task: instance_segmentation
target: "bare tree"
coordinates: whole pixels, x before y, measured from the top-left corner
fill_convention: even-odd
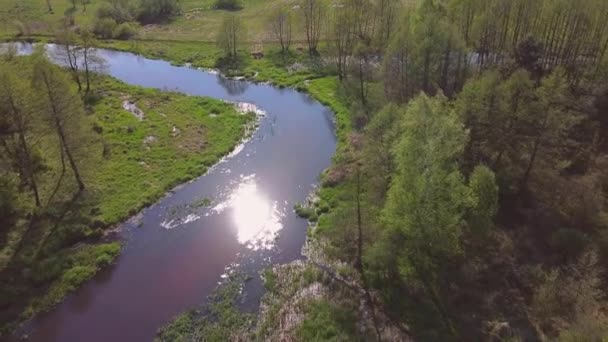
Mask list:
[[[21,183],[29,188],[33,193],[36,205],[38,208],[41,204],[40,194],[36,179],[36,174],[42,170],[40,160],[32,151],[29,137],[33,131],[32,124],[32,117],[31,108],[27,106],[28,89],[23,80],[18,79],[7,67],[0,70],[0,127],[0,141],[7,155],[18,172],[21,179]]]
[[[38,54],[34,70],[34,83],[39,92],[40,108],[41,113],[46,116],[49,122],[55,130],[58,138],[61,150],[65,155],[76,180],[80,192],[85,189],[85,185],[79,170],[73,151],[79,143],[77,138],[75,138],[76,132],[81,126],[81,122],[83,115],[83,106],[80,97],[71,91],[69,84],[59,69],[51,64],[43,54]]]
[[[234,61],[237,60],[238,54],[238,46],[244,34],[244,30],[241,24],[239,19],[236,15],[232,14],[225,15],[225,17],[219,31],[217,39],[217,43],[224,51],[225,56]]]
[[[291,43],[292,33],[292,18],[291,14],[287,8],[283,7],[279,7],[270,17],[270,21],[271,31],[275,39],[278,40],[281,46],[281,52],[284,53],[288,52]]]
[[[309,53],[311,55],[318,55],[318,50],[317,50],[322,28],[321,25],[324,18],[324,13],[325,13],[323,4],[321,0],[302,0],[300,7],[302,11],[304,19],[304,23]]]
[[[77,84],[79,92],[83,91],[82,90],[82,84],[80,78],[80,69],[79,58],[80,54],[79,51],[80,49],[77,45],[77,35],[65,24],[63,28],[59,33],[56,38],[61,48],[58,52],[60,58],[62,58],[71,72],[72,77]]]
[[[352,54],[354,35],[354,24],[353,19],[348,7],[343,7],[335,10],[334,15],[332,28],[331,32],[333,36],[329,38],[333,43],[336,55],[336,63],[338,71],[338,76],[341,81],[348,76],[347,70],[348,58]]]

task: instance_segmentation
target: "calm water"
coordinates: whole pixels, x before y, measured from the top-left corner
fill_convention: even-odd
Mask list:
[[[245,287],[244,309],[255,309],[263,290],[256,273],[267,264],[288,262],[301,257],[300,252],[306,233],[306,222],[293,214],[294,203],[304,200],[318,179],[320,172],[330,164],[336,141],[333,131],[332,112],[306,95],[292,90],[225,79],[215,74],[186,67],[171,66],[168,62],[147,59],[130,53],[101,50],[100,54],[107,64],[103,72],[131,84],[254,104],[267,113],[261,119],[259,129],[228,158],[217,165],[204,176],[179,187],[135,218],[123,224],[124,248],[115,265],[103,271],[49,313],[40,316],[25,327],[31,341],[151,341],[158,328],[178,313],[201,304],[230,269],[239,268],[256,277]],[[207,197],[213,201],[209,208],[189,208],[185,205]],[[31,45],[23,44],[19,48],[24,54],[31,50]]]

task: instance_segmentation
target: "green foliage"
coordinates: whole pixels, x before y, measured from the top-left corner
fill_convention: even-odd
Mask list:
[[[422,94],[409,105],[403,121],[401,137],[394,150],[397,172],[391,184],[383,214],[383,219],[387,228],[387,239],[404,243],[395,250],[386,250],[387,253],[395,254],[400,273],[406,278],[428,272],[430,277],[438,267],[452,257],[461,253],[460,239],[464,210],[471,204],[470,193],[459,170],[458,159],[462,154],[467,137],[464,127],[455,114],[447,105],[447,100],[441,97],[429,98]]]
[[[476,231],[484,232],[493,227],[493,219],[498,210],[498,186],[496,185],[495,176],[491,170],[485,166],[476,166],[469,180],[469,186],[471,189],[474,204],[470,209],[470,213],[468,216],[468,221],[471,228]]]
[[[55,305],[62,301],[65,296],[76,289],[83,283],[92,277],[97,271],[113,262],[120,252],[120,245],[117,243],[107,243],[109,244],[91,245],[86,245],[78,249],[72,254],[62,252],[42,261],[33,271],[32,275],[38,284],[43,284],[46,282],[53,281],[47,293],[41,298],[34,297],[25,310],[22,315],[23,318],[29,318],[38,313],[49,310]]]
[[[102,18],[97,20],[94,24],[93,28],[93,32],[99,37],[103,39],[107,39],[112,38],[116,29],[117,25],[116,21],[111,18]]]
[[[307,206],[297,203],[294,207],[295,212],[299,217],[304,218],[310,221],[311,222],[316,222],[318,219],[318,215],[315,208],[313,207]]]
[[[158,22],[169,19],[177,15],[181,12],[181,8],[179,0],[140,0],[139,5],[139,10],[138,17],[139,21],[143,23]]]
[[[136,35],[137,31],[135,27],[131,24],[126,22],[124,23],[118,24],[114,29],[112,35],[115,39],[123,40],[127,40],[132,38]]]
[[[318,300],[308,304],[305,310],[306,314],[305,318],[298,328],[297,333],[298,338],[303,341],[352,341],[356,340],[356,330],[355,326],[356,318],[353,311],[349,308],[342,307],[324,300]]]

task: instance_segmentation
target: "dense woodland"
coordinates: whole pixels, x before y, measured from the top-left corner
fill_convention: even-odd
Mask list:
[[[608,4],[604,1],[501,1],[456,0],[452,1],[421,1],[415,6],[398,6],[396,2],[353,0],[317,15],[327,15],[327,33],[342,95],[352,101],[353,130],[345,139],[334,166],[325,174],[321,198],[338,208],[321,217],[317,236],[329,239],[331,253],[358,268],[364,283],[379,294],[382,304],[397,321],[406,322],[412,335],[423,340],[478,340],[483,338],[513,340],[601,341],[608,333],[605,298],[608,249],[606,135]],[[315,40],[308,39],[311,54],[316,53]],[[320,2],[308,0],[304,6],[317,7]]]
[[[412,3],[386,0],[343,0],[339,4],[316,0],[304,0],[277,7],[268,16],[268,33],[288,61],[293,58],[296,40],[320,69],[318,76],[335,75],[337,96],[348,108],[350,123],[339,127],[339,148],[332,166],[322,176],[323,185],[319,195],[323,211],[313,237],[326,242],[328,254],[353,266],[376,302],[413,337],[422,341],[523,340],[603,341],[608,334],[606,303],[608,249],[608,60],[608,2],[600,0],[423,0]],[[4,150],[3,165],[15,178],[2,177],[1,218],[10,220],[16,191],[31,196],[37,208],[55,199],[53,190],[40,190],[36,181],[45,161],[29,144],[32,110],[42,110],[47,120],[39,123],[56,132],[62,163],[76,194],[87,188],[80,178],[72,138],[78,127],[64,131],[63,122],[79,125],[65,114],[80,116],[80,110],[68,110],[89,93],[88,70],[78,70],[79,62],[69,66],[78,91],[72,89],[39,57],[35,79],[17,82],[7,66],[1,73],[0,131]],[[136,2],[114,0],[99,10],[93,31],[100,39],[116,36],[116,25],[132,21],[157,22],[179,14],[178,2],[161,1],[162,6],[130,6]],[[217,66],[239,69],[247,39],[247,23],[229,12],[218,29],[217,44],[224,54]],[[66,55],[84,58],[89,34],[64,33],[57,38],[66,45]],[[240,9],[239,2],[218,1],[217,7]]]

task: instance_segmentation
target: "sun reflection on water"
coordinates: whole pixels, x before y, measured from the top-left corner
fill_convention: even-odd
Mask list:
[[[236,227],[237,238],[240,244],[246,244],[248,248],[255,250],[262,249],[269,249],[273,247],[275,238],[277,234],[282,228],[281,220],[282,214],[277,208],[277,203],[271,201],[262,193],[261,193],[255,180],[255,175],[251,175],[246,177],[241,177],[241,181],[234,191],[230,195],[228,200],[219,204],[214,208],[217,213],[229,208],[232,219]]]

